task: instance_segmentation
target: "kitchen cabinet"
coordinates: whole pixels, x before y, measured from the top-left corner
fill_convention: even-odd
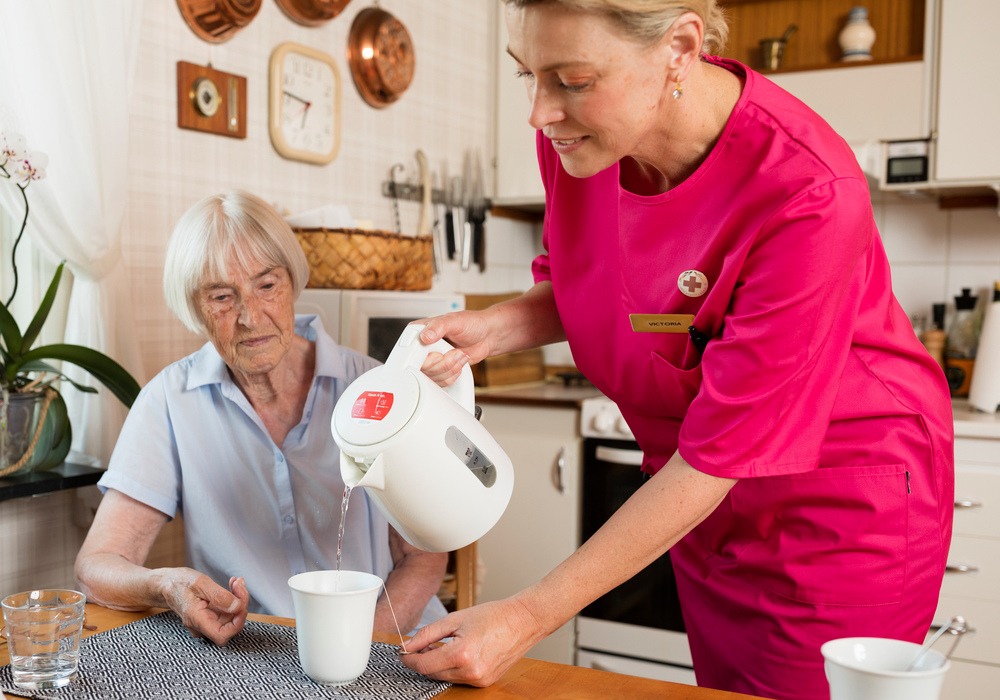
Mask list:
[[[1000,57],[995,35],[1000,24],[1000,4],[994,0],[938,0],[936,130],[934,153],[934,176],[940,185],[971,183],[1000,183],[1000,95],[994,78],[989,77]]]
[[[1000,560],[995,556],[1000,543],[1000,419],[995,437],[969,437],[958,435],[955,442],[956,481],[954,530],[948,563],[935,620],[940,625],[956,615],[964,616],[975,632],[962,635],[952,657],[952,666],[945,678],[942,700],[992,697],[1000,683]],[[939,649],[946,652],[951,640],[941,640]],[[956,417],[963,415],[957,409]]]
[[[494,206],[535,208],[544,206],[544,190],[537,164],[535,140],[535,130],[528,123],[529,104],[523,80],[516,75],[516,63],[506,51],[508,38],[502,3],[497,3],[496,98],[495,169],[495,190],[493,201]]]
[[[579,480],[582,440],[579,436],[579,408],[542,405],[511,405],[479,401],[483,409],[481,421],[511,458],[515,472],[514,490],[510,503],[497,525],[479,541],[480,560],[484,567],[478,601],[483,602],[507,597],[534,583],[577,549],[579,526]],[[530,658],[568,664],[573,664],[575,622],[571,621],[537,644],[526,656]]]

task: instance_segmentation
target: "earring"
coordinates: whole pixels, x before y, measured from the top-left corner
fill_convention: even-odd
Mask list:
[[[672,93],[672,96],[675,100],[680,99],[683,94],[683,87],[680,79],[677,79],[675,88]]]

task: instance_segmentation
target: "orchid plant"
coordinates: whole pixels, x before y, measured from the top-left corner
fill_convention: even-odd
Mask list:
[[[34,316],[23,333],[9,309],[18,288],[17,249],[25,232],[30,212],[27,190],[31,183],[44,177],[48,159],[44,153],[26,151],[23,137],[0,130],[0,177],[19,189],[24,211],[13,245],[10,260],[13,274],[10,294],[0,308],[0,393],[5,400],[9,394],[43,390],[59,379],[64,379],[83,392],[96,393],[96,389],[76,383],[48,361],[70,362],[84,369],[102,383],[127,406],[131,406],[139,390],[138,383],[122,366],[103,353],[79,345],[57,344],[33,347],[49,315],[58,290],[65,262],[60,263]]]

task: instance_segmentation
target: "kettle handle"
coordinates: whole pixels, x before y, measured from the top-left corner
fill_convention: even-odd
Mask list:
[[[385,362],[386,366],[408,367],[419,370],[429,352],[446,353],[454,347],[442,338],[428,346],[419,341],[419,335],[425,326],[421,324],[409,324],[404,329]],[[450,397],[471,413],[475,412],[474,399],[474,385],[471,368],[466,364],[455,382],[445,389]]]

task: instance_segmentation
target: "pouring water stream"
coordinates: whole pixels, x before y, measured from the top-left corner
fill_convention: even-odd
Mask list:
[[[337,586],[339,590],[339,574],[341,570],[346,519],[352,487],[346,484],[341,506],[341,518],[338,533],[336,561],[337,581]],[[401,654],[408,654],[412,652],[407,651],[404,638],[402,634],[386,587],[384,581],[382,585],[390,611],[397,633],[400,638]]]

